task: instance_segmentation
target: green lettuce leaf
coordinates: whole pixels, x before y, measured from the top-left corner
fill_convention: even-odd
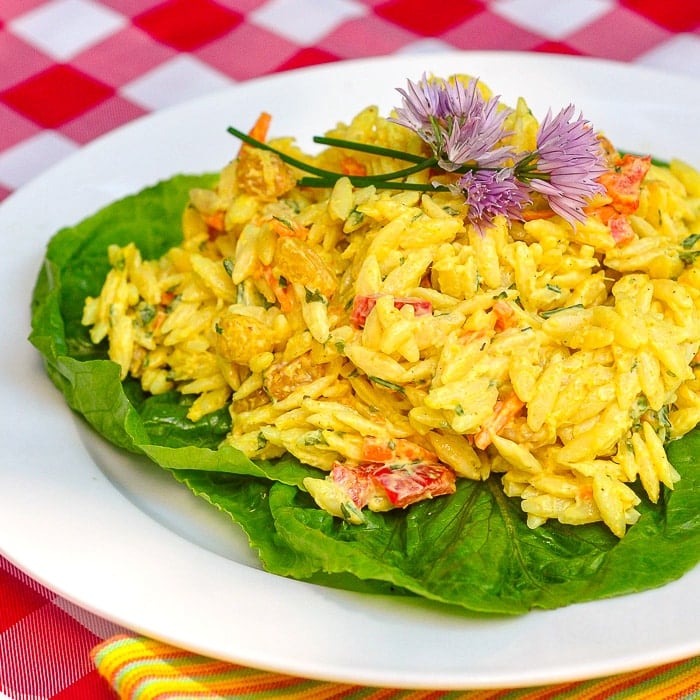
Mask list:
[[[212,185],[215,175],[181,175],[114,203],[74,227],[62,229],[51,240],[32,295],[32,342],[42,355],[49,376],[71,406],[103,437],[124,449],[147,455],[154,463],[242,526],[266,569],[277,574],[357,591],[417,596],[477,613],[520,614],[534,608],[550,608],[653,588],[680,577],[698,563],[700,547],[700,430],[669,445],[669,456],[683,478],[673,491],[665,490],[655,506],[642,499],[640,520],[621,541],[600,524],[573,527],[552,523],[530,531],[518,499],[506,498],[496,478],[483,483],[461,480],[456,493],[385,514],[368,513],[365,525],[349,525],[318,509],[301,485],[305,476],[319,474],[290,456],[269,462],[252,462],[236,449],[219,445],[231,426],[227,410],[221,410],[192,424],[185,416],[192,399],[173,392],[160,396],[145,395],[135,380],[120,381],[118,367],[107,359],[106,346],[94,346],[80,321],[85,296],[98,294],[108,269],[107,245],[135,242],[145,258],[157,257],[181,240],[180,217],[190,188]]]

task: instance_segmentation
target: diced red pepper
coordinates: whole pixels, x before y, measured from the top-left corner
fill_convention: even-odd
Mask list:
[[[397,465],[383,465],[374,472],[373,479],[380,484],[390,501],[395,507],[402,508],[428,498],[454,493],[456,486],[456,478],[454,472],[441,464],[425,462]]]
[[[622,215],[611,217],[607,222],[616,245],[624,245],[634,239],[635,234],[627,217]]]
[[[364,465],[350,466],[340,463],[335,463],[330,474],[330,478],[343,489],[353,503],[360,509],[367,505],[372,494],[373,486],[371,475],[371,471],[377,465]]]
[[[623,158],[619,160],[613,169],[601,175],[598,181],[604,185],[611,200],[612,207],[620,214],[633,214],[639,207],[641,184],[651,165],[651,156],[642,157],[630,154],[626,154]]]
[[[367,318],[369,314],[375,306],[378,298],[384,295],[378,294],[370,295],[357,295],[354,300],[350,321],[358,328],[364,327]],[[394,297],[394,308],[401,309],[404,305],[409,305],[413,307],[416,316],[432,314],[432,306],[431,302],[415,297]]]
[[[413,463],[397,463],[387,464],[365,463],[354,466],[349,466],[338,463],[334,465],[330,475],[332,480],[339,485],[358,508],[365,507],[373,495],[383,494],[394,507],[401,508],[428,498],[454,493],[456,486],[456,478],[454,472],[442,464],[422,461]]]

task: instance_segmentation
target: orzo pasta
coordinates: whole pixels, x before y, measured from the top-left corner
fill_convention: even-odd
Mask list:
[[[395,187],[371,178],[406,168],[394,151],[427,158],[429,139],[370,106],[326,136],[376,147],[370,152],[332,144],[316,155],[303,154],[291,139],[270,140],[267,151],[245,143],[212,190],[193,190],[182,218],[183,243],[157,260],[143,260],[135,245],[109,248],[111,268],[100,295],[86,300],[83,319],[95,344],[108,339],[110,357],[153,394],[174,390],[196,396],[188,416],[192,421],[228,405],[234,423],[225,441],[253,459],[272,459],[288,453],[326,473],[304,483],[321,508],[353,522],[362,522],[362,509],[385,510],[454,491],[456,478],[500,478],[506,495],[520,499],[531,528],[552,518],[571,525],[602,521],[619,537],[638,519],[636,481],[653,502],[679,479],[663,447],[700,423],[700,385],[696,362],[700,339],[700,174],[686,163],[653,164],[649,158],[621,154],[596,134],[605,166],[579,216],[567,217],[567,205],[547,196],[546,186],[502,211],[486,212],[483,226],[473,216],[478,206],[454,185],[468,171],[435,165],[406,174]],[[538,122],[521,98],[512,111],[499,103],[504,132],[491,151],[538,152]],[[298,181],[303,174],[279,153],[327,172],[342,173],[325,188]],[[252,134],[263,142],[267,126],[262,122]],[[480,93],[495,105],[486,87]]]

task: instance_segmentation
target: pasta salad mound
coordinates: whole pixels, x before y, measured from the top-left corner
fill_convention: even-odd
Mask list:
[[[600,521],[619,539],[639,520],[641,499],[655,503],[681,479],[664,448],[700,423],[700,385],[697,360],[700,341],[700,173],[680,159],[660,164],[649,157],[621,152],[570,106],[537,119],[523,98],[508,107],[475,77],[423,78],[401,90],[402,105],[386,118],[371,106],[317,139],[324,149],[306,154],[292,138],[270,138],[270,116],[263,113],[249,134],[230,129],[243,144],[212,185],[192,187],[182,217],[182,241],[151,260],[133,242],[109,246],[110,269],[99,292],[86,298],[82,319],[94,344],[108,342],[108,356],[149,395],[179,394],[191,397],[186,416],[192,424],[223,410],[231,417],[221,441],[252,460],[273,463],[289,454],[316,470],[300,483],[321,509],[353,525],[367,524],[368,513],[388,511],[454,493],[460,481],[498,479],[505,497],[518,499],[530,529],[552,520],[575,526]]]

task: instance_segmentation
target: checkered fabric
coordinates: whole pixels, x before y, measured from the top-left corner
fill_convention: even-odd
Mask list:
[[[54,163],[96,137],[139,116],[237,82],[306,65],[360,57],[455,48],[469,50],[516,50],[589,55],[700,75],[700,4],[695,0],[457,0],[430,3],[429,12],[423,0],[94,0],[1,0],[0,5],[0,200]]]
[[[700,76],[700,2],[693,0],[449,0],[428,3],[417,0],[0,0],[0,200],[89,141],[142,115],[251,78],[313,64],[372,56],[445,50],[514,50],[594,56]],[[28,578],[0,555],[0,700],[100,700],[114,696],[90,665],[90,648],[121,630],[75,606]]]
[[[98,674],[91,661],[91,649],[104,640],[125,631],[121,628],[86,611],[58,596],[26,575],[0,556],[0,700],[113,700],[114,696],[109,686]]]

